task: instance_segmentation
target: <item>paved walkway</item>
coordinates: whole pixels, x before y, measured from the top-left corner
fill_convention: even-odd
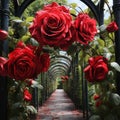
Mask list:
[[[75,109],[75,107],[73,103],[70,98],[68,98],[67,94],[63,91],[65,90],[59,89],[57,89],[50,97],[43,105],[43,106],[39,108],[38,113],[37,119],[35,120],[83,120],[82,116],[82,112],[79,111]]]

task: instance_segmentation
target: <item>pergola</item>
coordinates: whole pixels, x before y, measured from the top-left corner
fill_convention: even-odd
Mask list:
[[[68,55],[59,54],[58,56],[54,56],[51,58],[51,62],[50,67],[48,71],[48,75],[49,75],[53,78],[51,79],[55,79],[60,76],[68,74],[69,70],[70,69],[72,68],[71,65],[73,61]],[[10,112],[8,111],[7,110],[7,78],[5,77],[0,77],[0,119],[2,120],[6,120],[7,118],[7,112]],[[92,0],[79,0],[82,1],[84,3],[90,8],[100,26],[101,25],[104,23],[104,10],[103,8],[105,0],[100,0],[98,4],[96,6]],[[9,0],[0,0],[0,28],[7,31],[8,30],[9,22]],[[24,0],[20,7],[17,1],[18,0],[13,0],[14,8],[15,12],[14,15],[18,17],[20,17],[24,11],[34,0]],[[115,33],[115,55],[116,61],[119,65],[120,63],[120,29],[116,32]],[[120,0],[113,0],[113,8],[115,19],[119,28],[120,28]],[[8,41],[6,40],[4,41],[0,41],[0,56],[1,56],[4,54],[6,57],[9,51],[8,48]],[[117,71],[116,81],[116,85],[118,94],[120,94],[120,82],[119,77],[120,79],[120,73],[118,72]],[[75,61],[77,65],[78,59],[78,54],[76,54],[76,59]],[[87,94],[86,88],[82,89],[85,90],[86,94]],[[78,77],[77,75],[76,77]],[[85,99],[87,99],[86,97]],[[86,107],[85,109],[87,109]],[[87,103],[87,100],[86,101]]]

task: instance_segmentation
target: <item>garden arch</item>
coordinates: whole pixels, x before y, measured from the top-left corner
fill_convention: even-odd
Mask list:
[[[7,114],[7,78],[5,77],[1,77],[0,86],[0,114],[0,119],[5,120],[6,120]],[[105,0],[100,0],[100,2],[96,6],[92,0],[80,0],[84,3],[91,9],[95,16],[97,21],[98,21],[99,25],[102,25],[104,21],[104,17],[103,12],[104,12],[103,8]],[[1,0],[0,3],[0,28],[4,30],[8,30],[9,20],[9,0]],[[54,65],[54,61],[51,65],[51,68],[49,70],[49,74],[53,75],[52,72],[56,72],[56,77],[59,73],[61,74],[65,73],[65,72],[67,69],[70,70],[67,68],[72,66],[69,63],[67,64],[63,62],[59,61],[58,64]],[[21,3],[20,7],[17,1],[18,0],[14,0],[13,3],[14,3],[14,7],[15,11],[14,15],[20,17],[24,11],[34,0],[24,0],[22,4]],[[115,44],[116,42],[115,48],[116,62],[120,64],[120,52],[119,54],[120,48],[120,30],[118,30],[115,34]],[[113,7],[115,19],[118,25],[119,28],[120,26],[120,0],[113,0]],[[3,56],[1,55],[7,56],[8,52],[8,42],[7,40],[3,42],[0,42],[0,55]],[[120,95],[120,84],[119,77],[120,79],[120,74],[118,71],[117,73],[117,74],[116,80],[117,90]],[[84,89],[86,94],[87,94],[86,83],[82,83],[84,84]],[[75,63],[78,63],[78,55],[77,53],[76,56],[77,59],[74,60]],[[54,68],[56,67],[60,67],[61,68],[60,71],[58,71]],[[87,109],[87,98],[85,98],[86,103],[85,104],[86,108],[84,109]],[[78,71],[76,71],[76,75],[77,75],[78,75]],[[62,56],[58,56],[61,57],[62,59]]]

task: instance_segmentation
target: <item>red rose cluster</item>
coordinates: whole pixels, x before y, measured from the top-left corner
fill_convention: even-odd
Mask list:
[[[64,82],[68,80],[69,78],[67,75],[65,76],[61,76],[61,81]]]
[[[109,70],[108,71],[107,59],[102,56],[95,56],[97,57],[93,57],[89,58],[89,64],[84,70],[86,79],[90,82],[98,82],[103,81],[106,77]]]
[[[35,78],[40,72],[44,72],[47,71],[50,63],[50,59],[48,54],[46,53],[44,53],[40,55],[39,56],[35,54],[35,51],[36,49],[25,45],[23,42],[20,42],[14,50],[15,51],[13,51],[8,55],[8,59],[6,59],[2,57],[0,57],[0,71],[1,69],[0,75],[8,75],[8,76],[17,80],[24,80],[30,78]]]
[[[83,13],[78,14],[78,15],[74,21],[73,22],[72,17],[69,10],[64,6],[61,6],[56,3],[56,2],[52,2],[54,3],[44,6],[43,10],[41,10],[37,12],[32,25],[30,26],[29,30],[33,38],[35,38],[42,46],[44,45],[48,45],[54,47],[59,47],[64,50],[67,50],[70,45],[75,41],[82,44],[88,44],[88,42],[92,41],[97,32],[96,23],[96,21],[95,20],[90,18],[87,14]]]

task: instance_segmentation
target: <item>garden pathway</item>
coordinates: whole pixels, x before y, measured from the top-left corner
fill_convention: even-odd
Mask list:
[[[65,90],[59,89],[57,89],[49,98],[43,105],[43,106],[39,108],[38,113],[36,120],[83,120],[82,116],[83,117],[82,111],[81,113],[80,111],[75,109],[75,106],[71,100],[64,91]]]

